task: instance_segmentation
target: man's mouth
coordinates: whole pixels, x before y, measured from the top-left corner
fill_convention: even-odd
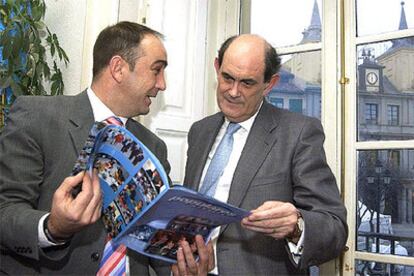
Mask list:
[[[229,96],[226,96],[224,97],[226,101],[230,104],[240,104],[240,101],[237,99],[235,99]]]

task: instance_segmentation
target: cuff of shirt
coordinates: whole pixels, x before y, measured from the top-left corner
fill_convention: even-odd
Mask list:
[[[57,246],[65,244],[65,242],[61,243],[54,243],[49,241],[44,231],[44,226],[43,228],[44,221],[50,214],[51,213],[47,213],[40,218],[38,225],[38,243],[40,248],[45,248],[53,246]]]
[[[298,265],[303,252],[304,246],[303,246],[305,234],[305,226],[304,228],[297,244],[288,241],[288,246],[292,255],[292,257],[295,263]]]

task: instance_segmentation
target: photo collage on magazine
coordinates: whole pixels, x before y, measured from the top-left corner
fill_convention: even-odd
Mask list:
[[[186,240],[190,245],[196,258],[195,235],[200,233],[206,241],[211,231],[216,225],[207,219],[181,215],[172,218],[165,227],[156,228],[151,225],[137,223],[141,215],[159,199],[159,195],[166,189],[170,189],[167,176],[161,164],[155,157],[143,144],[124,128],[116,126],[107,126],[97,132],[93,147],[89,165],[97,170],[104,196],[103,211],[103,219],[106,229],[111,237],[125,243],[129,247],[150,256],[158,256],[166,260],[176,260],[176,254],[181,241]]]

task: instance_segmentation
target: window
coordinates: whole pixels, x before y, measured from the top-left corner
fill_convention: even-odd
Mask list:
[[[269,98],[270,103],[279,108],[284,108],[284,99],[280,98]]]
[[[289,110],[293,112],[302,113],[302,100],[300,99],[289,99]]]
[[[286,102],[285,107],[292,111],[317,118],[320,120],[322,111],[321,100],[323,96],[322,85],[322,68],[321,64],[322,54],[322,23],[324,19],[322,9],[322,0],[316,0],[312,1],[306,0],[285,1],[263,0],[241,0],[241,6],[249,13],[248,18],[249,24],[242,23],[242,32],[248,32],[258,34],[266,38],[277,50],[282,60],[282,66],[279,72],[280,78],[279,82],[269,93],[268,99],[275,98],[283,98]],[[275,10],[283,10],[284,12],[274,16]],[[284,26],[277,29],[273,26]],[[292,18],[291,14],[298,14]],[[301,9],[296,8],[300,5]]]
[[[348,242],[349,250],[344,253],[343,264],[340,273],[331,266],[321,268],[321,275],[411,275],[414,271],[414,153],[414,121],[413,117],[414,97],[414,20],[414,0],[394,1],[360,0],[329,1],[309,0],[278,1],[270,0],[240,0],[241,7],[248,10],[249,16],[244,12],[241,17],[249,22],[242,22],[241,31],[255,33],[263,36],[271,42],[282,56],[281,82],[271,90],[286,102],[289,108],[320,119],[324,127],[326,136],[325,148],[328,161],[335,172],[348,210],[348,223],[350,231]]]
[[[399,106],[395,105],[389,105],[387,106],[388,114],[388,125],[390,125],[394,126],[399,125]]]
[[[378,105],[376,104],[369,104],[369,103],[365,105],[365,119],[367,124],[377,124],[378,112]]]
[[[327,139],[325,145],[328,161],[335,172],[342,191],[348,211],[349,237],[348,250],[344,253],[343,266],[340,272],[333,270],[320,271],[322,275],[411,275],[414,271],[414,156],[414,65],[414,0],[394,1],[360,0],[328,1],[310,0],[279,1],[269,0],[240,0],[241,6],[249,11],[248,24],[242,23],[242,32],[258,33],[268,39],[282,56],[281,82],[273,89],[291,110],[319,118],[324,126]],[[271,7],[275,2],[278,7]]]
[[[391,165],[391,166],[395,168],[399,168],[400,166],[400,151],[398,150],[390,150],[389,153],[389,162]]]

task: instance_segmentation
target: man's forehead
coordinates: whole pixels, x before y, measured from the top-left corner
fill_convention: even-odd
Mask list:
[[[151,64],[153,64],[162,63],[165,67],[167,64],[167,55],[166,50],[163,43],[162,42],[159,38],[153,35],[147,35],[142,40],[139,48],[139,52],[140,52],[139,56],[144,57],[150,58],[152,59]]]
[[[259,58],[252,56],[246,56],[230,55],[224,57],[221,68],[221,72],[229,75],[235,78],[240,79],[256,79],[262,77],[264,73],[264,62]]]

